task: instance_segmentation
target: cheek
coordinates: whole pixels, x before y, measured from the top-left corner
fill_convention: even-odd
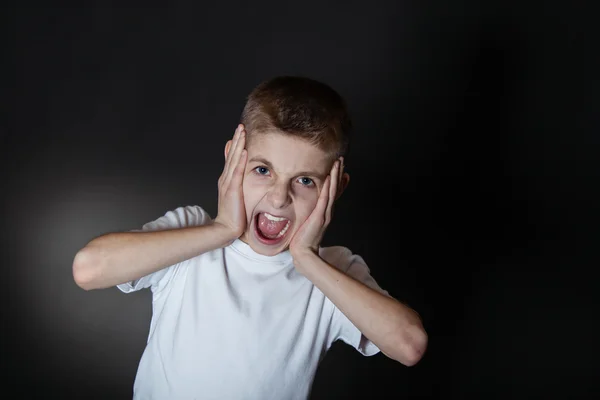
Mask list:
[[[310,215],[316,206],[318,199],[318,194],[316,190],[304,190],[301,192],[299,191],[296,195],[295,204],[296,202],[295,210],[296,216],[299,222],[304,222]]]
[[[318,200],[319,194],[317,189],[307,188],[303,188],[296,190],[295,196],[297,201],[303,204],[303,208],[304,207],[312,211],[316,205]]]
[[[245,207],[247,213],[251,211],[253,207],[253,193],[252,186],[249,184],[248,179],[244,179],[242,186],[243,196]],[[248,219],[251,215],[247,215]]]
[[[253,177],[247,177],[244,180],[242,185],[244,201],[246,210],[247,213],[251,213],[259,202],[264,196],[264,188],[257,182],[253,181]],[[246,217],[250,218],[251,214]]]

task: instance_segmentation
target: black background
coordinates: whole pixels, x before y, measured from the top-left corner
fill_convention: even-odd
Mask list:
[[[598,246],[600,87],[596,16],[585,2],[500,1],[390,2],[173,2],[142,7],[107,2],[41,7],[25,2],[5,10],[2,106],[4,116],[1,128],[2,229],[3,323],[2,378],[23,397],[130,399],[137,365],[145,344],[151,314],[150,293],[121,294],[117,289],[86,292],[75,286],[71,273],[73,255],[93,237],[112,231],[135,229],[179,206],[198,204],[215,216],[218,177],[223,165],[223,147],[234,131],[247,94],[262,80],[282,74],[302,75],[327,82],[347,99],[357,131],[347,163],[352,182],[340,202],[324,244],[343,244],[364,257],[380,285],[421,313],[431,340],[425,357],[410,369],[383,356],[363,357],[347,345],[337,343],[319,368],[312,397],[316,399],[375,398],[592,398],[598,396],[598,302],[596,272],[600,260]]]

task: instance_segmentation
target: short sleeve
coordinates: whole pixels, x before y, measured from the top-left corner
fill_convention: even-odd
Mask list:
[[[324,250],[322,257],[331,264],[353,278],[373,289],[387,296],[390,296],[386,290],[382,289],[371,275],[370,270],[361,256],[352,253],[349,249],[342,247],[333,247]],[[355,325],[332,303],[334,309],[331,322],[330,339],[330,343],[340,340],[352,346],[363,355],[370,356],[377,354],[381,351],[375,344],[365,337]]]
[[[187,227],[204,225],[210,221],[210,217],[200,206],[184,206],[168,212],[161,217],[153,221],[147,223],[139,230],[133,230],[130,232],[149,232],[183,228]],[[175,264],[152,273],[136,280],[117,285],[118,289],[125,293],[131,293],[142,289],[149,288],[155,293],[160,291],[165,287],[174,275],[180,264]]]

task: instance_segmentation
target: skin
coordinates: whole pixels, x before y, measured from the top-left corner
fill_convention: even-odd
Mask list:
[[[304,140],[274,132],[254,134],[246,145],[245,134],[243,129],[233,140],[228,142],[225,149],[225,158],[233,147],[233,162],[237,162],[236,150],[239,154],[239,163],[245,162],[240,197],[235,205],[235,211],[229,219],[239,232],[244,229],[240,239],[251,246],[253,250],[262,255],[272,256],[286,250],[293,249],[298,241],[292,243],[292,239],[314,210],[323,189],[329,190],[332,185],[326,186],[331,169],[342,161],[333,159],[330,154]],[[266,245],[256,238],[256,217],[259,212],[267,212],[272,215],[289,219],[290,225],[281,243],[274,245]],[[334,188],[339,188],[339,196],[349,181],[349,174],[339,174],[340,178]]]
[[[225,165],[219,180],[218,212],[216,218],[208,224],[177,229],[145,232],[118,232],[105,234],[92,240],[76,254],[73,263],[73,277],[78,286],[85,290],[106,288],[140,278],[166,267],[215,249],[225,247],[238,238],[246,242],[259,254],[274,255],[282,251],[289,250],[294,260],[294,266],[342,311],[357,328],[387,356],[407,366],[417,364],[427,348],[427,336],[419,316],[415,311],[398,301],[374,290],[345,274],[319,257],[317,249],[332,218],[334,204],[349,182],[349,175],[343,172],[343,159],[332,159],[320,149],[302,140],[288,137],[276,132],[253,135],[247,146],[244,129],[240,124],[233,138],[225,145]],[[261,210],[290,219],[292,224],[281,242],[274,245],[266,245],[257,240],[254,217]]]
[[[289,249],[297,269],[317,286],[354,324],[357,328],[389,357],[407,366],[412,366],[420,360],[427,346],[427,336],[419,316],[415,311],[395,299],[380,293],[353,279],[319,257],[318,247],[332,218],[334,204],[348,184],[350,176],[343,172],[343,158],[332,160],[328,153],[302,139],[295,138],[276,132],[268,132],[252,135],[252,139],[247,144],[244,129],[240,124],[232,140],[228,141],[225,147],[226,166],[224,172],[226,185],[220,186],[223,194],[219,201],[219,214],[215,221],[233,231],[257,253],[265,255],[274,255]],[[290,219],[291,225],[281,242],[274,245],[266,245],[257,240],[255,216],[260,212],[268,212],[274,215]]]

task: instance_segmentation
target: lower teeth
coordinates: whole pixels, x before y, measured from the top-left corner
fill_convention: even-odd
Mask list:
[[[277,236],[278,237],[282,237],[286,232],[289,227],[289,220],[288,223],[286,225]]]
[[[260,233],[265,237],[268,239],[272,239],[271,240],[280,238],[281,237],[286,233],[289,227],[290,223],[290,221],[288,221],[284,228],[277,234],[275,235],[270,235],[265,233],[261,230],[259,228]]]

